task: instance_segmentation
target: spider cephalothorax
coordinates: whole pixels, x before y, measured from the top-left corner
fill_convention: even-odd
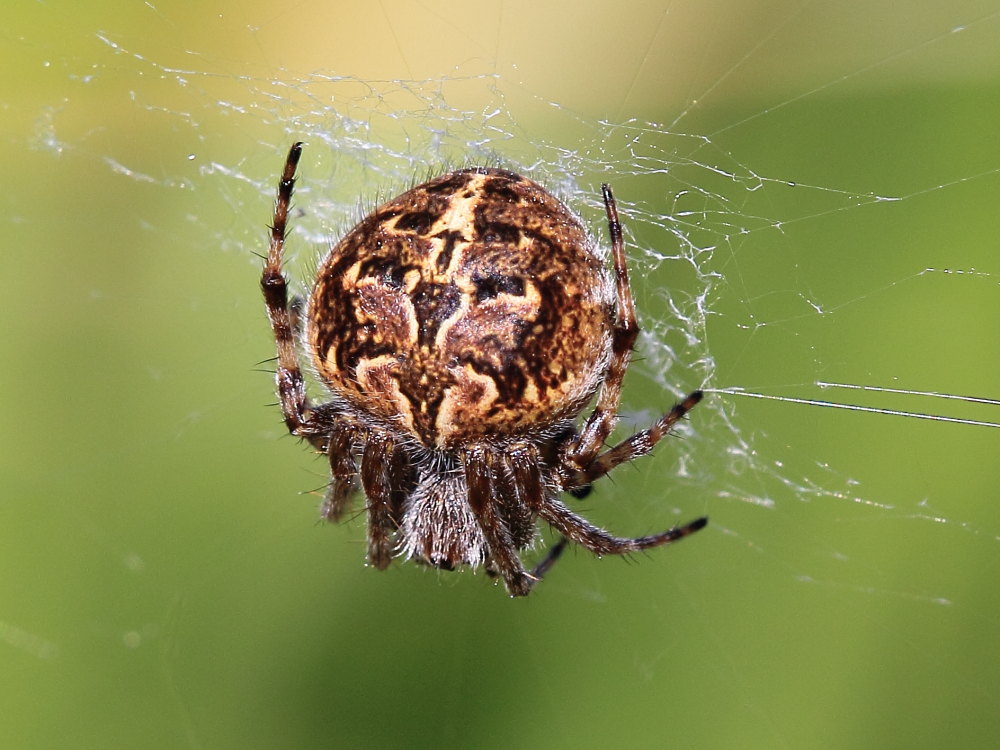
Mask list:
[[[652,536],[632,539],[614,537],[577,516],[558,497],[564,491],[579,495],[618,464],[646,454],[702,396],[696,391],[651,426],[608,450],[603,446],[615,423],[622,382],[638,330],[615,203],[609,187],[603,187],[613,246],[614,276],[608,273],[577,217],[535,182],[500,169],[474,168],[451,172],[412,189],[374,210],[334,246],[321,263],[304,312],[304,340],[315,370],[331,394],[331,401],[314,405],[307,399],[295,349],[301,303],[289,299],[281,266],[288,210],[302,144],[296,143],[289,153],[279,188],[262,286],[278,352],[277,386],[287,427],[330,457],[331,483],[321,512],[329,521],[341,518],[359,482],[367,501],[369,562],[382,569],[398,554],[444,569],[480,565],[503,578],[511,595],[525,595],[552,564],[568,540],[601,554],[620,554],[669,543],[705,526],[705,518]],[[532,544],[539,516],[564,537],[530,573],[524,568],[518,553]],[[596,408],[577,430],[572,422],[597,392]]]

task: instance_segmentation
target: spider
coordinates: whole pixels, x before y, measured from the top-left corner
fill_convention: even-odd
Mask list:
[[[321,262],[307,301],[290,297],[282,266],[288,214],[303,143],[292,145],[280,177],[261,285],[277,350],[276,386],[287,429],[328,457],[331,478],[320,512],[330,522],[343,518],[359,485],[367,502],[367,561],[382,570],[398,555],[444,570],[482,565],[490,576],[501,576],[511,597],[527,595],[572,541],[599,555],[624,554],[668,544],[705,527],[707,517],[639,539],[615,537],[578,516],[558,497],[562,491],[583,498],[595,481],[622,463],[648,453],[703,396],[695,390],[648,428],[605,450],[604,445],[615,424],[622,385],[638,330],[616,204],[609,185],[602,186],[611,239],[614,274],[610,275],[578,218],[537,183],[509,171],[481,167],[456,170],[413,188],[377,208],[337,242]],[[561,537],[533,569],[526,569],[519,555],[536,540],[536,518],[548,523]],[[307,395],[295,347],[300,338],[331,398],[315,404]],[[577,429],[573,422],[596,394],[595,408]]]

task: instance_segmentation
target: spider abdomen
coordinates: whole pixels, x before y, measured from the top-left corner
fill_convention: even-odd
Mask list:
[[[353,408],[417,439],[424,446],[446,451],[486,437],[536,434],[581,409],[600,383],[610,355],[614,309],[613,292],[608,276],[581,223],[564,205],[531,180],[496,168],[455,171],[419,186],[380,206],[336,244],[321,264],[309,302],[307,340],[317,371],[331,390]]]

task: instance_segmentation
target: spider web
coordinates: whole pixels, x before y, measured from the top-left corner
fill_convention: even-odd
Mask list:
[[[290,264],[292,278],[306,280],[324,248],[381,200],[446,169],[475,164],[499,165],[529,175],[565,200],[607,246],[600,185],[610,182],[619,201],[643,333],[627,381],[619,437],[644,426],[695,387],[708,396],[653,456],[621,469],[578,508],[584,516],[620,534],[642,534],[707,513],[710,529],[663,554],[623,567],[570,555],[539,592],[563,611],[629,603],[649,624],[630,649],[611,646],[630,676],[659,689],[686,640],[706,645],[713,670],[735,683],[736,702],[758,700],[774,737],[802,747],[775,708],[754,686],[762,674],[717,620],[760,601],[782,612],[850,613],[905,641],[921,675],[957,659],[945,682],[963,683],[973,656],[924,650],[927,640],[959,640],[969,619],[995,630],[1000,608],[967,571],[994,570],[997,549],[998,345],[997,203],[1000,169],[993,105],[971,112],[964,88],[997,92],[1000,13],[988,4],[961,3],[885,23],[878,9],[779,3],[762,9],[742,33],[726,16],[732,9],[673,6],[611,76],[588,87],[543,83],[499,53],[466,57],[446,74],[368,77],[274,62],[261,27],[220,21],[209,28],[230,34],[233,52],[218,53],[161,7],[132,5],[121,23],[87,25],[85,34],[52,20],[51,40],[17,40],[65,88],[30,103],[29,147],[36,158],[113,176],[145,206],[137,217],[122,201],[104,219],[179,255],[150,257],[124,277],[142,292],[94,285],[81,293],[96,301],[83,318],[136,309],[173,348],[142,348],[141,395],[165,381],[181,394],[149,438],[149,452],[173,454],[186,475],[220,465],[222,507],[197,505],[175,531],[184,541],[221,532],[249,504],[258,521],[240,521],[236,556],[210,552],[208,567],[230,572],[252,560],[267,527],[281,540],[298,539],[315,498],[290,508],[271,499],[322,486],[324,468],[281,437],[275,413],[253,414],[235,426],[230,415],[256,411],[270,380],[249,370],[271,350],[255,279],[277,175],[290,142],[306,141],[296,198]],[[190,670],[174,651],[196,639],[184,630],[184,612],[227,589],[224,572],[201,576],[201,562],[166,563],[156,538],[116,534],[122,503],[109,502],[82,526],[91,557],[119,560],[126,575],[175,574],[170,583],[135,587],[156,603],[131,618],[107,605],[92,620],[131,650],[158,643],[157,672],[187,745],[212,744],[182,680]],[[41,662],[73,652],[73,642],[16,610],[0,617],[0,642]],[[359,568],[361,522],[316,546],[317,581],[330,577],[328,554],[343,554],[343,579]],[[390,574],[394,592],[414,589],[477,613],[461,582]],[[146,487],[146,473],[121,468],[146,453],[121,447],[96,486]],[[513,629],[543,683],[551,663],[526,624]],[[463,656],[442,646],[438,673],[460,684],[473,682]],[[383,7],[405,64],[412,61],[403,22]],[[482,38],[502,39],[510,19],[502,13]],[[541,687],[538,704],[557,711],[563,699]],[[254,590],[267,597],[282,583],[262,577]],[[783,640],[770,628],[761,650],[769,652]],[[623,643],[635,635],[624,626],[607,626]],[[668,69],[662,49],[685,62]],[[895,615],[911,617],[923,626],[907,629]],[[708,46],[699,51],[677,28]],[[647,594],[665,584],[669,598]],[[170,498],[192,493],[179,483]],[[950,114],[925,123],[925,112]],[[455,696],[445,706],[469,708]]]

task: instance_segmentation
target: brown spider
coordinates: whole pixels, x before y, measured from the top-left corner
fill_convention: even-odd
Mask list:
[[[368,503],[368,562],[383,570],[397,554],[442,569],[483,564],[490,575],[501,575],[511,596],[526,595],[556,560],[569,540],[599,555],[623,554],[667,544],[705,527],[707,518],[641,538],[617,538],[573,513],[557,496],[564,491],[581,498],[595,481],[618,465],[647,453],[703,396],[696,390],[647,429],[606,450],[602,449],[616,422],[622,383],[638,332],[616,204],[609,186],[602,187],[612,243],[613,281],[577,217],[539,185],[515,173],[491,168],[462,169],[421,184],[374,210],[336,244],[321,263],[305,309],[303,339],[314,368],[332,397],[324,404],[309,401],[296,353],[303,302],[289,299],[282,264],[288,214],[302,143],[295,143],[288,154],[277,192],[269,248],[261,283],[277,348],[277,389],[287,428],[328,456],[332,478],[321,511],[325,520],[341,519],[359,482]],[[518,555],[533,543],[539,516],[563,537],[529,573]],[[578,431],[572,422],[597,392],[596,407]]]

